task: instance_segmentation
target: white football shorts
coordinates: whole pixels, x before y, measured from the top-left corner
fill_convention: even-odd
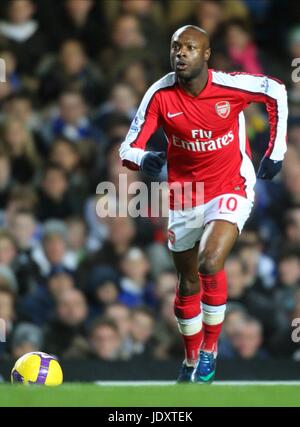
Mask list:
[[[205,225],[214,220],[224,220],[236,224],[240,234],[251,212],[253,205],[253,201],[236,194],[225,194],[216,197],[208,202],[190,209],[182,210],[169,210],[168,235],[168,245],[169,249],[175,252],[181,252],[193,248],[198,240],[200,241]]]

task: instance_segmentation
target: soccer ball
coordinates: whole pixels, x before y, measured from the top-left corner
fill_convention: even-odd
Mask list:
[[[24,355],[17,360],[11,372],[11,382],[14,384],[36,384],[50,386],[54,386],[62,384],[63,380],[63,375],[61,367],[59,363],[55,357],[43,352],[32,352]]]

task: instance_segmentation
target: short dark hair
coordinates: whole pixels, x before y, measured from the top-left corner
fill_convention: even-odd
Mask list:
[[[78,148],[76,144],[71,141],[71,140],[66,137],[62,136],[57,136],[54,140],[52,145],[51,148],[51,152],[55,146],[61,143],[63,143],[69,146],[74,152],[78,153]]]
[[[242,273],[247,273],[247,266],[244,261],[238,254],[239,253],[234,253],[230,254],[226,261],[226,262],[230,262],[234,261],[239,263],[241,267]]]
[[[279,255],[278,260],[278,262],[293,258],[297,258],[300,263],[300,250],[298,246],[286,246],[288,247],[284,247]]]
[[[43,176],[42,176],[44,179],[48,172],[55,170],[59,172],[67,179],[68,179],[68,176],[66,172],[61,165],[55,162],[51,162],[47,164],[46,165],[43,171]]]
[[[225,23],[225,34],[227,31],[229,27],[235,26],[239,28],[243,31],[247,33],[252,37],[253,33],[252,34],[252,29],[249,22],[244,19],[236,17],[229,20]]]
[[[61,101],[62,96],[73,95],[80,97],[85,104],[88,105],[89,103],[86,97],[82,91],[78,89],[68,88],[70,87],[66,87],[62,89],[59,94],[59,101]]]
[[[12,101],[19,100],[25,100],[29,102],[33,107],[36,101],[32,93],[31,93],[27,90],[22,89],[7,96],[4,101],[4,104],[8,103]],[[5,51],[8,49],[1,49],[0,47],[0,50]]]
[[[90,336],[93,334],[96,329],[103,327],[108,327],[112,329],[116,333],[119,335],[120,335],[120,333],[117,325],[114,320],[111,319],[107,317],[98,317],[100,318],[96,318],[91,324],[88,331]]]

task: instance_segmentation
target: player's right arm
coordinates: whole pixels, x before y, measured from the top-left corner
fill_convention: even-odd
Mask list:
[[[142,101],[125,140],[120,147],[120,155],[123,165],[134,170],[142,170],[148,175],[153,177],[158,175],[165,161],[165,152],[153,152],[145,151],[146,144],[151,136],[163,123],[163,117],[161,105],[161,90],[173,87],[176,83],[175,72],[170,72],[152,85],[146,93]]]
[[[145,151],[146,145],[151,136],[160,126],[160,114],[159,103],[157,97],[157,91],[153,92],[153,86],[146,93],[132,122],[125,140],[122,144],[119,151],[122,162],[123,165],[132,170],[140,170],[143,158],[148,152]]]

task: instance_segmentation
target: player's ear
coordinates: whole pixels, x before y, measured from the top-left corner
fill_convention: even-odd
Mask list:
[[[211,48],[207,48],[205,51],[205,61],[208,61],[210,57],[211,53]]]

